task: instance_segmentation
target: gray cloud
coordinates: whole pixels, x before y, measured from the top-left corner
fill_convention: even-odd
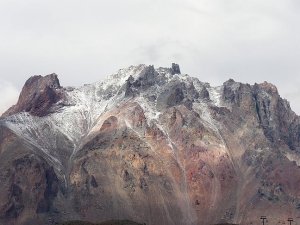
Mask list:
[[[0,80],[0,115],[5,112],[8,108],[16,103],[18,98],[19,92],[12,84],[6,81]]]
[[[47,0],[43,1],[33,0],[24,1],[18,0],[2,0],[0,4],[0,25],[1,29],[0,44],[0,77],[9,81],[20,90],[23,84],[28,77],[35,74],[48,74],[54,72],[59,74],[62,85],[79,85],[100,80],[120,68],[139,63],[152,64],[159,66],[168,66],[174,61],[181,65],[182,71],[217,86],[229,78],[250,83],[268,81],[277,85],[281,95],[291,101],[292,108],[300,113],[299,93],[300,49],[300,29],[298,23],[300,19],[299,9],[300,5],[298,0],[227,0],[166,0],[162,1],[156,0],[89,0],[85,1],[73,0]]]

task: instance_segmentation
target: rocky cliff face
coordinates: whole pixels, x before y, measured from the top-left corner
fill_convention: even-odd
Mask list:
[[[4,116],[9,116],[21,112],[28,112],[32,115],[37,116],[46,116],[49,112],[49,110],[53,104],[57,103],[62,97],[61,87],[58,79],[56,74],[51,74],[44,77],[40,76],[33,76],[27,80],[22,90],[17,104],[13,106],[8,110],[4,114]]]
[[[268,83],[250,85],[228,80],[220,87],[213,87],[196,79],[180,73],[179,65],[173,64],[171,68],[156,68],[144,65],[134,66],[119,71],[104,81],[77,88],[61,87],[56,75],[36,76],[29,79],[22,90],[18,103],[7,111],[0,120],[0,224],[55,224],[62,221],[79,220],[98,222],[114,219],[128,219],[141,223],[152,224],[189,225],[226,223],[257,224],[261,215],[267,216],[270,223],[280,223],[288,217],[298,218],[300,214],[300,167],[299,118],[290,108],[288,102],[280,97],[276,88]]]

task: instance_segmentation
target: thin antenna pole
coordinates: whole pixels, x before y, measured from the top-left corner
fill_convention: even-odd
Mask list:
[[[287,220],[289,223],[291,225],[293,221],[293,218],[288,218],[288,220]]]
[[[260,219],[262,220],[262,224],[265,225],[265,220],[267,220],[267,217],[265,216],[261,216]]]

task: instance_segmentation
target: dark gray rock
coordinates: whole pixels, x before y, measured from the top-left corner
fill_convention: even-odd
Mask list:
[[[171,72],[171,74],[174,74],[172,75],[177,74],[181,74],[180,68],[178,64],[174,63],[172,63]]]
[[[138,79],[134,79],[131,75],[127,80],[125,86],[125,96],[128,97],[132,97],[136,96],[140,93],[145,91],[150,87],[154,85],[156,81],[156,78],[158,75],[157,71],[154,68],[154,66],[149,66],[142,70],[142,71],[137,78]]]

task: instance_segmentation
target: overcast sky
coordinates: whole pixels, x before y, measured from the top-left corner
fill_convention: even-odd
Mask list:
[[[231,77],[237,81],[251,83],[269,81],[277,86],[281,95],[289,100],[294,111],[300,114],[300,0],[136,0],[25,0],[0,0],[0,113],[16,102],[17,97],[24,83],[31,75],[57,73],[63,86],[76,86],[100,80],[121,68],[141,63],[169,67],[173,61],[180,64],[182,72],[197,77],[202,81],[209,82],[214,85],[219,85]]]

